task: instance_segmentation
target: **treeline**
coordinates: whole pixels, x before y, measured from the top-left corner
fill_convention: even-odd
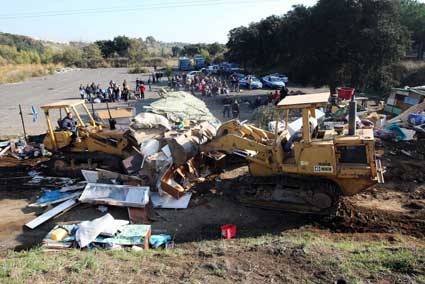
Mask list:
[[[111,40],[101,40],[90,44],[79,42],[72,42],[68,44],[62,44],[42,41],[33,39],[29,37],[4,33],[0,33],[0,66],[11,64],[61,64],[66,66],[83,68],[114,67],[124,67],[136,65],[150,66],[163,64],[163,58],[172,56],[171,47],[167,47],[167,44],[156,41],[152,36],[148,37],[144,40],[140,38],[135,39],[124,36],[118,36]]]
[[[272,16],[255,23],[233,29],[229,33],[226,56],[229,60],[237,62],[252,70],[274,70],[287,73],[294,82],[319,86],[328,85],[333,93],[336,87],[342,85],[355,87],[361,90],[381,91],[398,83],[397,65],[414,42],[419,48],[418,58],[423,58],[423,50],[425,35],[425,5],[414,0],[319,0],[315,6],[307,7],[299,4],[283,16]]]
[[[196,55],[202,55],[206,60],[207,64],[214,62],[219,62],[225,60],[224,55],[225,49],[225,45],[217,42],[210,44],[205,44],[201,43],[197,44],[189,44],[182,47],[178,46],[172,46],[172,57],[185,56],[192,57]]]

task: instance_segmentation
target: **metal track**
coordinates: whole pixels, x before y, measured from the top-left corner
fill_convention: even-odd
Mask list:
[[[46,162],[47,168],[47,173],[54,176],[77,177],[81,177],[81,169],[89,170],[93,170],[97,168],[101,168],[107,170],[118,172],[122,172],[121,160],[118,156],[97,152],[84,152],[78,153],[64,152],[55,154],[50,160]]]
[[[332,214],[336,211],[341,193],[339,187],[332,181],[320,178],[310,177],[277,176],[271,177],[260,177],[244,176],[237,179],[232,186],[236,199],[249,206],[307,214],[314,214],[327,215]]]

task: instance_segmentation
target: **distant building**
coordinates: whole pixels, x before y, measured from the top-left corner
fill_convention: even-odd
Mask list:
[[[402,88],[393,88],[385,106],[384,111],[387,113],[394,115],[398,115],[404,111],[412,106],[423,102],[425,98],[425,86],[420,86],[416,87],[408,88],[410,87]]]

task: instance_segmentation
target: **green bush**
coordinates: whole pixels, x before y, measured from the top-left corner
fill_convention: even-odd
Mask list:
[[[141,66],[135,66],[131,68],[130,68],[128,72],[128,73],[133,74],[143,74],[150,73],[150,72],[149,68]]]

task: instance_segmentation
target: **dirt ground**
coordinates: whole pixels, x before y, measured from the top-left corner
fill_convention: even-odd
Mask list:
[[[409,235],[421,238],[425,237],[425,185],[414,180],[410,181],[402,180],[403,174],[399,172],[394,177],[392,169],[394,162],[390,165],[390,158],[386,155],[382,157],[389,169],[386,174],[387,182],[382,185],[377,185],[356,196],[343,198],[336,216],[331,218],[305,215],[252,208],[240,204],[227,195],[216,189],[214,182],[207,182],[195,190],[188,209],[178,210],[155,209],[153,215],[153,233],[166,233],[172,234],[176,243],[187,243],[199,241],[220,239],[219,226],[229,223],[237,224],[239,237],[253,237],[268,234],[279,234],[288,230],[301,228],[307,225],[336,232],[349,233],[391,233]],[[104,215],[93,206],[81,204],[67,212],[47,222],[34,230],[27,229],[24,224],[40,214],[43,210],[26,207],[29,203],[33,202],[42,192],[40,187],[26,185],[27,173],[38,161],[17,162],[12,158],[5,157],[0,160],[0,205],[2,217],[0,221],[0,250],[29,248],[39,244],[47,232],[57,223],[92,219]],[[109,212],[116,218],[128,218],[126,209],[115,207],[109,207]],[[397,161],[402,164],[418,162],[412,158]],[[422,173],[425,169],[425,164],[422,162],[415,170]],[[406,172],[412,175],[412,168],[407,168]],[[403,167],[397,166],[398,171]]]

